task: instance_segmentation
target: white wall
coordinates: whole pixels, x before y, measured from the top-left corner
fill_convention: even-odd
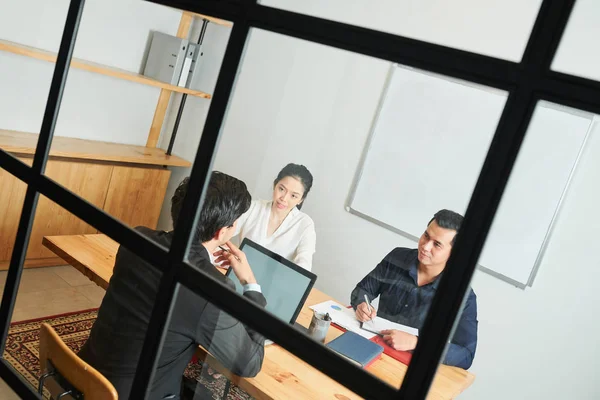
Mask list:
[[[144,145],[150,128],[160,89],[73,69],[69,75],[55,135],[122,143]],[[135,72],[140,70],[150,31],[157,30],[171,34],[176,33],[181,13],[176,10],[146,2],[135,0],[87,0],[73,56]],[[0,128],[38,133],[40,128],[54,66],[50,63],[0,51]],[[26,2],[14,0],[0,0],[0,39],[52,51],[58,51],[69,0],[52,1],[34,0]]]
[[[253,32],[227,119],[215,167],[245,180],[254,196],[269,198],[273,177],[286,162],[306,164],[315,176],[315,185],[303,208],[315,220],[318,238],[313,270],[318,274],[317,287],[343,301],[348,301],[351,289],[392,247],[415,246],[413,242],[346,212],[343,208],[373,119],[388,67],[387,63],[264,32]],[[477,273],[473,281],[479,304],[479,345],[472,371],[477,376],[474,384],[460,399],[597,399],[600,395],[600,388],[593,382],[600,356],[595,345],[600,329],[594,317],[600,307],[600,295],[594,287],[600,273],[593,249],[599,220],[594,209],[600,202],[600,160],[596,156],[600,151],[600,131],[596,130],[592,135],[564,203],[562,212],[533,287],[523,291],[483,273]],[[267,2],[315,15],[386,29],[403,34],[514,60],[519,59],[540,1],[508,1],[480,2],[468,0],[453,3],[415,0],[368,2],[357,1],[301,2],[274,0]],[[600,26],[572,23],[566,36],[588,41],[570,40],[575,49],[561,47],[556,63],[576,67],[594,61],[590,40],[600,35]],[[206,109],[198,106],[194,113],[199,120],[188,119],[186,128],[180,131],[179,152],[193,155],[192,145],[197,144]],[[576,15],[590,19],[590,12],[600,18],[600,6],[594,9],[576,10]],[[596,65],[575,72],[600,71],[597,59]],[[163,223],[168,225],[168,217],[163,215]]]

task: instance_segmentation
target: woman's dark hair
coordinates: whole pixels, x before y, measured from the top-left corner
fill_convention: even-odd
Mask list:
[[[435,220],[438,225],[442,228],[456,231],[456,234],[452,240],[450,245],[454,245],[460,229],[463,220],[463,216],[453,211],[445,209],[436,212],[433,218],[429,221],[428,226],[431,222]]]
[[[244,182],[226,174],[214,170],[211,176],[206,192],[206,196],[200,214],[195,235],[195,241],[205,242],[211,239],[220,228],[232,226],[237,219],[250,208],[251,201],[251,197]],[[179,185],[175,191],[171,201],[171,214],[174,226],[175,228],[180,214],[183,201],[187,193],[189,184],[189,177],[186,177]],[[190,214],[189,218],[194,217]]]
[[[283,179],[287,177],[292,177],[300,181],[304,188],[304,192],[302,198],[303,201],[308,194],[313,184],[313,176],[305,166],[293,163],[289,163],[280,171],[273,183],[274,187]],[[295,206],[299,209],[301,209],[303,202],[302,202]]]

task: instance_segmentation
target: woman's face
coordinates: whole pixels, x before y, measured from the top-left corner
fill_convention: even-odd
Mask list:
[[[281,212],[288,211],[288,212],[301,203],[304,193],[304,188],[301,182],[293,177],[289,176],[282,179],[276,183],[273,192],[273,206]]]

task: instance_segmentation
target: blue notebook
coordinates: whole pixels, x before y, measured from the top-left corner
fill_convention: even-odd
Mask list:
[[[375,360],[380,357],[385,348],[351,331],[347,331],[337,338],[327,344],[327,346],[352,362],[363,368],[367,367]]]

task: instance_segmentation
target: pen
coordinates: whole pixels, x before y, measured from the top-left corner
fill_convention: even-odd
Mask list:
[[[368,308],[369,313],[371,314],[372,312],[371,304],[370,304],[367,294],[365,294],[364,297],[366,303]]]
[[[240,262],[241,262],[241,259],[232,253],[231,252],[230,250],[222,246],[219,246],[219,248],[225,252],[232,254],[237,261]]]

